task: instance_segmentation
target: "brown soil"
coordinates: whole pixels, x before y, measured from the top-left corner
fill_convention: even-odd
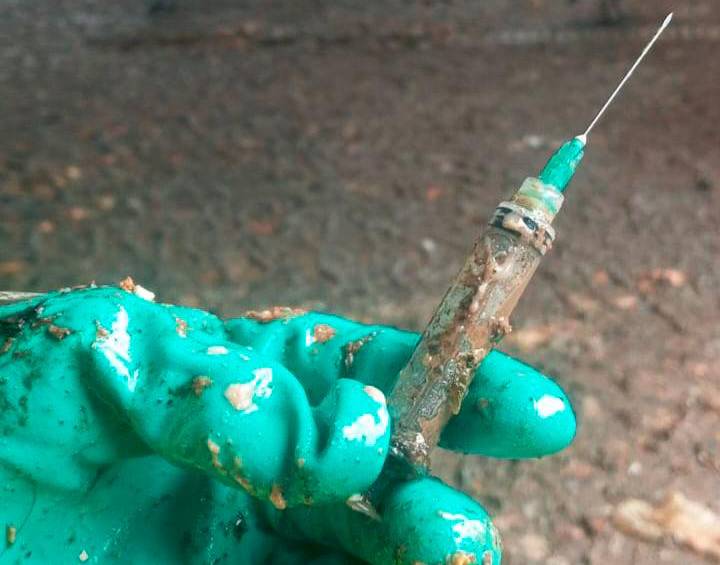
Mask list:
[[[715,0],[620,2],[624,15],[616,25],[603,25],[598,2],[553,0],[353,3],[177,0],[170,12],[155,1],[151,16],[146,1],[11,1],[0,10],[0,289],[39,290],[90,282],[119,281],[129,274],[163,300],[198,305],[230,315],[275,304],[324,309],[366,320],[421,329],[498,200],[539,168],[558,141],[581,130],[672,4],[677,20],[591,138],[589,151],[557,224],[559,238],[515,314],[515,332],[503,346],[552,374],[571,392],[581,423],[578,439],[566,453],[540,461],[506,462],[443,455],[436,459],[444,477],[481,499],[496,517],[507,547],[507,563],[655,565],[659,562],[699,564],[702,558],[668,540],[649,544],[617,531],[609,517],[621,501],[636,497],[654,503],[676,490],[720,513],[720,323],[720,228],[720,11]]]

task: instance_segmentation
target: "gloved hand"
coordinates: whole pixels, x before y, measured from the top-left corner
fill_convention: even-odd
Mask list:
[[[291,563],[368,561],[374,563],[500,563],[501,544],[486,512],[476,501],[431,477],[389,483],[375,502],[380,520],[354,510],[347,504],[377,480],[387,454],[391,428],[385,398],[419,336],[384,326],[369,326],[328,315],[277,308],[225,322],[204,311],[151,302],[145,291],[128,283],[123,288],[103,287],[50,293],[28,301],[0,306],[0,526],[6,526],[7,543],[0,547],[0,563]],[[494,457],[540,457],[566,447],[575,435],[575,418],[565,394],[551,381],[527,365],[494,351],[480,367],[460,414],[446,427],[441,444],[451,449]]]

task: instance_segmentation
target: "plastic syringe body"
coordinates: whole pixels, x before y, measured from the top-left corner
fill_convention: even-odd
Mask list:
[[[510,329],[509,317],[545,253],[551,248],[555,233],[551,225],[564,200],[563,194],[584,154],[584,139],[574,138],[564,143],[552,156],[537,178],[528,177],[510,199],[498,205],[486,229],[476,241],[472,251],[429,322],[410,360],[400,373],[389,400],[393,431],[391,443],[391,458],[417,474],[427,472],[430,452],[437,444],[444,427],[452,416],[458,414],[464,397],[477,369],[485,357]]]

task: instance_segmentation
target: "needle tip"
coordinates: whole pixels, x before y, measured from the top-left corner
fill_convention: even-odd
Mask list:
[[[583,134],[575,136],[575,139],[581,142],[584,147],[587,143],[587,134],[583,133]]]
[[[637,67],[650,50],[663,31],[669,24],[673,16],[673,11],[666,16],[662,24],[647,44],[639,56],[632,65],[598,113],[596,115],[588,127],[582,135],[576,138],[581,141],[586,140],[586,136],[590,132],[620,91],[626,82],[633,73]]]

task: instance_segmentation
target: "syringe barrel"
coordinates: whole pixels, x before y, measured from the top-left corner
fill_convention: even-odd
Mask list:
[[[553,187],[530,177],[508,202],[503,202],[497,207],[489,225],[477,240],[472,251],[433,315],[408,363],[401,372],[389,399],[389,405],[393,427],[391,452],[417,472],[427,470],[429,453],[437,444],[444,427],[452,416],[458,413],[467,390],[481,362],[490,351],[510,330],[509,317],[555,236],[550,223],[562,203],[562,194]]]

